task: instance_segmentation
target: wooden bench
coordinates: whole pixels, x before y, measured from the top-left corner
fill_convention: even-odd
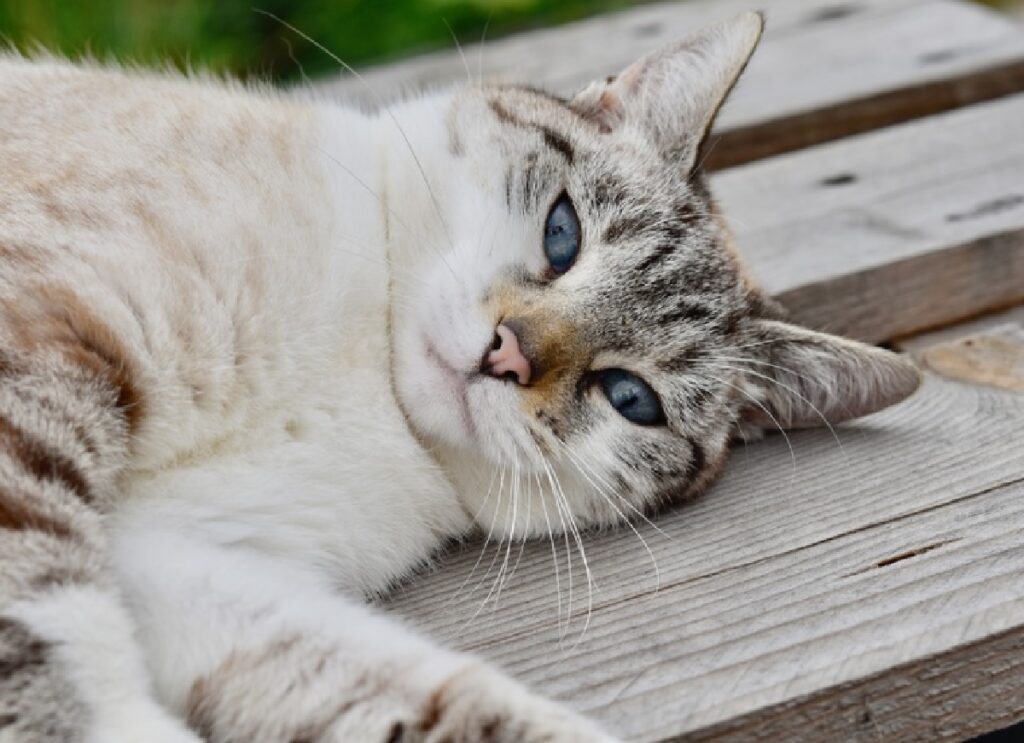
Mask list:
[[[569,92],[585,80],[611,73],[653,46],[748,6],[765,9],[769,26],[762,46],[720,120],[712,160],[714,189],[756,276],[806,324],[911,351],[928,373],[922,390],[907,403],[836,431],[805,431],[738,448],[724,478],[703,498],[635,528],[585,537],[592,593],[581,562],[558,541],[558,587],[550,543],[500,548],[470,542],[442,561],[440,569],[397,591],[387,606],[441,640],[492,659],[535,688],[595,717],[616,733],[630,740],[959,740],[1024,719],[1024,308],[1024,248],[1024,28],[981,7],[952,0],[701,0],[653,5],[463,50],[472,68]],[[454,50],[364,72],[366,81],[385,99],[406,87],[461,79],[466,69]],[[350,78],[329,84],[338,95],[368,102],[363,84]],[[501,590],[490,590],[508,555]]]

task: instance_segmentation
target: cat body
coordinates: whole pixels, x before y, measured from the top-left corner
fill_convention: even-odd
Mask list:
[[[724,465],[730,438],[766,428],[845,420],[903,399],[918,383],[914,368],[888,352],[791,326],[741,269],[699,170],[701,149],[711,122],[758,40],[761,18],[749,13],[651,55],[566,101],[518,86],[471,85],[411,99],[368,115],[324,101],[219,82],[10,57],[0,65],[0,565],[0,740],[192,741],[605,740],[605,734],[572,713],[531,694],[479,660],[438,647],[364,605],[431,559],[447,542],[474,532],[515,539],[614,524],[704,488]]]

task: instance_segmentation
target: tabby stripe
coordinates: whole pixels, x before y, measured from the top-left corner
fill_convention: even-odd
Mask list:
[[[622,217],[613,222],[609,226],[605,231],[603,240],[607,243],[615,242],[625,235],[633,236],[639,233],[643,233],[656,218],[648,214],[637,215]]]
[[[699,442],[692,438],[688,438],[687,442],[691,450],[691,456],[687,465],[686,474],[688,485],[693,485],[706,466],[706,453],[704,448]]]
[[[665,242],[660,244],[648,255],[640,263],[635,269],[639,272],[643,274],[672,254],[676,251],[677,245],[674,243]]]
[[[68,524],[38,511],[30,506],[33,499],[40,497],[13,493],[5,488],[0,488],[0,528],[15,531],[41,531],[62,538],[67,538],[71,536],[72,532]]]
[[[542,134],[547,145],[551,148],[562,154],[570,165],[574,162],[575,153],[571,145],[568,140],[548,127],[541,125],[536,125],[536,127]]]
[[[662,326],[673,325],[683,321],[696,322],[706,321],[711,318],[714,314],[713,310],[704,305],[694,303],[690,301],[683,301],[673,309],[659,316],[658,320],[658,324]]]
[[[23,671],[45,665],[49,648],[48,644],[30,632],[21,622],[5,617],[0,617],[0,649],[14,649],[14,654],[0,653],[0,679],[8,679]]]
[[[499,121],[516,127],[534,130],[541,134],[546,144],[552,149],[558,152],[566,158],[569,164],[573,163],[575,155],[573,148],[567,139],[545,125],[531,122],[527,122],[519,118],[506,109],[499,101],[492,99],[487,103]]]
[[[0,414],[0,452],[4,452],[12,459],[21,464],[28,473],[40,481],[59,482],[85,503],[89,503],[92,499],[91,489],[74,462],[59,452],[23,431]]]

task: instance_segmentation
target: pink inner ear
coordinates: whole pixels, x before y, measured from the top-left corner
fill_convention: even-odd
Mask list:
[[[630,65],[617,76],[614,84],[625,92],[629,94],[635,93],[640,83],[650,64],[648,59],[642,59]]]

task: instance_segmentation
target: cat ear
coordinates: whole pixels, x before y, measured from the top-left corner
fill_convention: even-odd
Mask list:
[[[765,352],[759,355],[766,363],[752,363],[748,383],[754,387],[760,405],[752,404],[743,412],[746,422],[768,429],[812,427],[837,423],[872,413],[901,401],[914,392],[921,382],[920,372],[911,361],[891,351],[775,320],[755,320],[752,348],[764,347]]]
[[[680,161],[688,173],[695,166],[698,154],[719,109],[740,75],[756,46],[763,28],[763,17],[757,12],[748,12],[708,27],[688,38],[663,47],[635,62],[615,77],[592,83],[573,98],[569,105],[579,113],[598,122],[607,132],[631,126],[639,128],[667,158]]]

